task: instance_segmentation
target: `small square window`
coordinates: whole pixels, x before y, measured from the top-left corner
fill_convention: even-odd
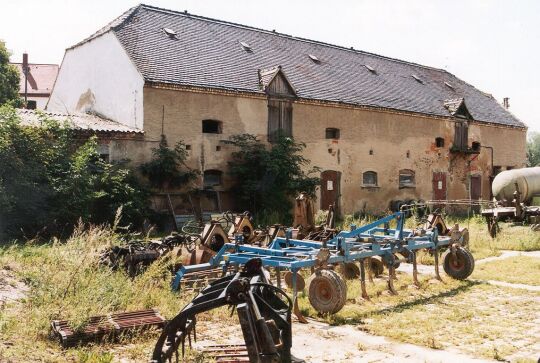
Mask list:
[[[221,151],[221,146],[217,145],[219,146],[216,146],[216,151]]]
[[[221,185],[222,181],[222,172],[218,170],[205,170],[203,176],[203,184],[204,188],[212,188],[212,187]]]
[[[325,135],[326,135],[326,139],[339,139],[340,137],[340,130],[336,128],[326,128]]]
[[[190,146],[189,144],[185,146],[186,150],[191,150],[191,144]]]
[[[435,140],[436,147],[440,148],[444,147],[445,142],[444,138],[440,137],[437,137]]]
[[[202,132],[204,133],[208,133],[221,134],[222,132],[222,124],[220,121],[214,120],[203,120],[202,123]]]

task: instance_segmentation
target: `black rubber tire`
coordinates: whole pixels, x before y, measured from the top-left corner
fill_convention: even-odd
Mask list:
[[[443,268],[447,275],[455,279],[463,280],[470,276],[474,270],[475,264],[473,255],[468,250],[464,248],[458,247],[456,249],[455,258],[450,249],[447,250],[443,257]]]
[[[347,287],[345,282],[335,271],[324,269],[317,271],[311,275],[308,281],[308,295],[310,303],[317,312],[322,313],[328,313],[333,314],[338,312],[342,309],[346,302],[347,296]]]
[[[347,280],[351,280],[359,277],[360,275],[360,269],[359,267],[356,263],[352,262],[346,262],[344,263],[339,265],[339,271],[343,278]]]

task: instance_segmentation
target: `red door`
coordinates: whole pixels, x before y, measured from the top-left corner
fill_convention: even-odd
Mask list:
[[[447,194],[446,173],[444,172],[434,172],[432,181],[433,183],[433,199],[436,200],[446,200],[447,198]]]
[[[472,200],[477,200],[481,199],[482,196],[481,191],[481,176],[479,175],[472,175],[471,178],[471,189],[470,196]]]
[[[340,189],[340,172],[331,170],[326,170],[321,173],[321,204],[320,206],[321,210],[328,210],[330,205],[333,205],[335,211],[337,215],[338,213]]]

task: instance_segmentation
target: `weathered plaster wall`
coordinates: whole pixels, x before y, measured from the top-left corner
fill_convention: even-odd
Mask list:
[[[295,103],[293,113],[293,134],[296,139],[307,144],[305,156],[323,170],[334,170],[342,173],[340,206],[343,213],[353,213],[359,211],[380,212],[388,208],[389,200],[424,199],[433,199],[432,173],[436,171],[447,172],[447,199],[469,198],[469,177],[471,173],[482,174],[482,198],[489,198],[489,170],[491,162],[491,153],[482,147],[480,155],[462,155],[449,152],[454,135],[454,123],[450,120],[352,108]],[[162,126],[170,146],[180,140],[191,146],[189,164],[201,170],[216,169],[224,171],[224,189],[230,182],[227,177],[227,162],[233,147],[221,142],[233,134],[248,133],[258,135],[262,140],[266,140],[267,120],[267,104],[265,98],[252,98],[149,88],[144,89],[145,141],[126,145],[124,152],[135,164],[150,159],[150,149],[156,146],[161,134]],[[471,124],[469,132],[469,145],[474,141],[494,147],[494,165],[521,167],[525,164],[525,131],[505,128]],[[416,187],[400,189],[398,179],[399,169],[413,169],[416,173]],[[223,134],[202,134],[202,119],[216,119],[223,123]],[[378,172],[378,188],[367,188],[362,186],[362,174],[365,170]],[[340,128],[340,140],[325,140],[326,127]],[[442,149],[435,146],[435,137],[444,137],[445,145]]]
[[[75,48],[67,49],[55,84],[47,106],[47,110],[61,112],[83,112],[92,111],[113,120],[126,125],[141,129],[143,128],[143,92],[144,80],[127,55],[125,51],[115,36],[111,33],[107,33]]]

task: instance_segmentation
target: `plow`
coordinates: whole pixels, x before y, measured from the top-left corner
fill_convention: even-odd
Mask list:
[[[314,309],[320,313],[336,313],[342,309],[347,299],[347,287],[343,277],[334,270],[336,266],[346,278],[360,278],[362,299],[370,299],[367,292],[366,275],[381,269],[382,265],[388,268],[387,286],[390,294],[398,294],[393,283],[396,278],[395,270],[401,261],[412,263],[414,285],[419,286],[416,256],[419,250],[428,250],[434,257],[435,278],[442,280],[439,271],[439,253],[444,250],[443,267],[448,276],[457,279],[466,279],[474,270],[474,258],[466,248],[468,237],[467,231],[456,226],[449,230],[440,218],[433,217],[432,222],[436,224],[427,228],[405,229],[404,224],[407,211],[403,210],[360,227],[352,226],[350,231],[341,231],[328,240],[319,241],[304,239],[294,239],[292,229],[287,229],[285,237],[276,237],[266,248],[245,244],[241,235],[237,235],[234,243],[225,243],[219,251],[205,263],[181,266],[176,273],[173,283],[173,289],[179,289],[182,281],[192,275],[210,270],[238,268],[254,258],[260,259],[263,266],[275,272],[278,287],[281,287],[281,273],[285,271],[285,281],[292,289],[293,311],[300,321],[305,321],[298,307],[298,293],[307,286],[309,300]],[[307,285],[300,272],[306,269],[312,270]],[[395,223],[395,228],[390,228],[391,223]]]

